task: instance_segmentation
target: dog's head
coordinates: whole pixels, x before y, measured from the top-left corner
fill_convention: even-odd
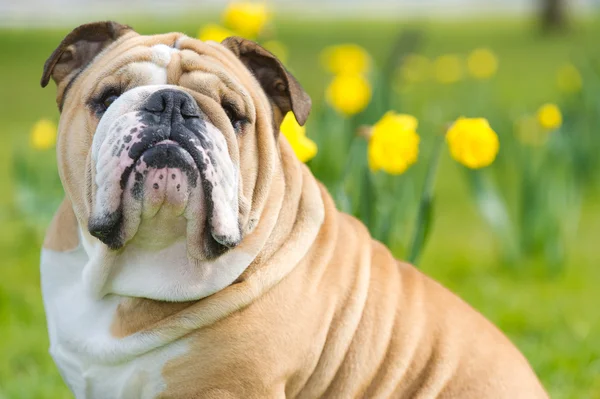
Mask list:
[[[265,203],[270,181],[279,161],[278,131],[283,115],[292,110],[300,124],[304,123],[310,110],[311,100],[296,80],[273,55],[255,43],[238,37],[231,37],[220,43],[199,41],[178,33],[150,36],[142,36],[126,26],[113,22],[99,22],[80,26],[67,35],[45,63],[41,84],[46,87],[51,77],[57,84],[57,102],[61,113],[57,151],[61,181],[73,206],[87,246],[104,246],[106,251],[118,252],[134,242],[146,248],[159,250],[185,238],[189,255],[200,260],[214,259],[236,246],[256,226]]]

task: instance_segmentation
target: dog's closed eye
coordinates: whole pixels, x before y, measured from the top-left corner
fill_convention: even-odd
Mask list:
[[[91,106],[100,117],[110,106],[113,103],[119,98],[122,93],[120,89],[116,87],[110,86],[102,90],[100,95],[94,97],[90,103]]]
[[[108,95],[102,99],[101,103],[104,108],[107,109],[119,96],[116,94],[110,94]]]
[[[222,106],[233,127],[236,132],[239,132],[243,126],[248,120],[237,107],[233,102],[224,101]]]

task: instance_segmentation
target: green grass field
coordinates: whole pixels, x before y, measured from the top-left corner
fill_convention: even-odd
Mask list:
[[[597,243],[600,230],[600,189],[591,186],[585,194],[582,217],[576,237],[571,244],[567,263],[559,275],[549,276],[536,261],[507,270],[500,265],[498,249],[490,231],[477,214],[457,165],[444,153],[438,181],[435,227],[422,259],[422,268],[465,299],[500,327],[527,356],[553,398],[600,398],[600,290],[595,286],[600,280],[600,250]],[[69,394],[47,352],[48,344],[39,284],[38,260],[42,228],[32,228],[20,217],[12,194],[15,186],[12,169],[13,146],[26,141],[31,125],[42,117],[57,119],[53,87],[42,90],[39,85],[43,62],[67,32],[67,28],[60,30],[0,30],[0,203],[0,253],[2,257],[0,284],[0,399],[70,398]],[[289,47],[291,68],[319,107],[327,76],[313,71],[318,70],[318,53],[326,45],[343,42],[355,42],[366,47],[378,62],[382,60],[399,30],[408,26],[424,28],[426,40],[422,52],[431,56],[446,53],[465,53],[478,46],[489,46],[499,55],[500,70],[492,82],[495,105],[511,109],[536,108],[540,103],[557,100],[554,77],[557,68],[569,59],[595,50],[600,32],[600,23],[595,19],[575,24],[570,34],[543,38],[529,21],[430,22],[406,23],[363,21],[276,21],[277,37]],[[124,19],[142,33],[156,33],[177,30],[194,36],[201,22],[187,17],[183,20]],[[471,99],[466,95],[453,101],[467,104]],[[309,135],[327,134],[312,131]]]

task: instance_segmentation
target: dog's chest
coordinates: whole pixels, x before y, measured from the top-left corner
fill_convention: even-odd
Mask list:
[[[114,296],[96,300],[84,292],[81,282],[81,271],[88,258],[82,248],[72,252],[62,253],[44,249],[42,253],[41,268],[43,293],[50,340],[50,352],[60,371],[63,378],[77,398],[116,398],[132,399],[143,398],[153,398],[166,388],[161,372],[165,364],[170,360],[186,353],[188,347],[183,340],[148,350],[156,345],[156,340],[149,335],[135,335],[120,339],[111,335],[110,330],[120,298]]]

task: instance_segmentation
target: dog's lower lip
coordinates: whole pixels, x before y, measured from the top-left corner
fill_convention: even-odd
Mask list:
[[[155,143],[142,150],[139,154],[132,159],[133,161],[131,165],[125,170],[121,177],[121,188],[125,190],[126,183],[135,167],[135,166],[145,153],[155,147],[163,145],[171,145],[176,146],[182,148],[180,144],[173,140],[167,139]]]
[[[179,159],[182,155],[176,155],[179,151],[187,153],[190,158],[190,162],[183,162],[187,165],[189,163],[188,167],[193,167],[197,168],[197,165],[193,162],[193,158],[186,149],[177,142],[170,140],[164,140],[151,146],[139,157],[144,160],[148,166],[155,167],[166,167],[185,168],[184,164],[181,162],[183,158],[176,162],[172,156],[174,156]],[[168,152],[175,148],[179,150],[174,152]]]

